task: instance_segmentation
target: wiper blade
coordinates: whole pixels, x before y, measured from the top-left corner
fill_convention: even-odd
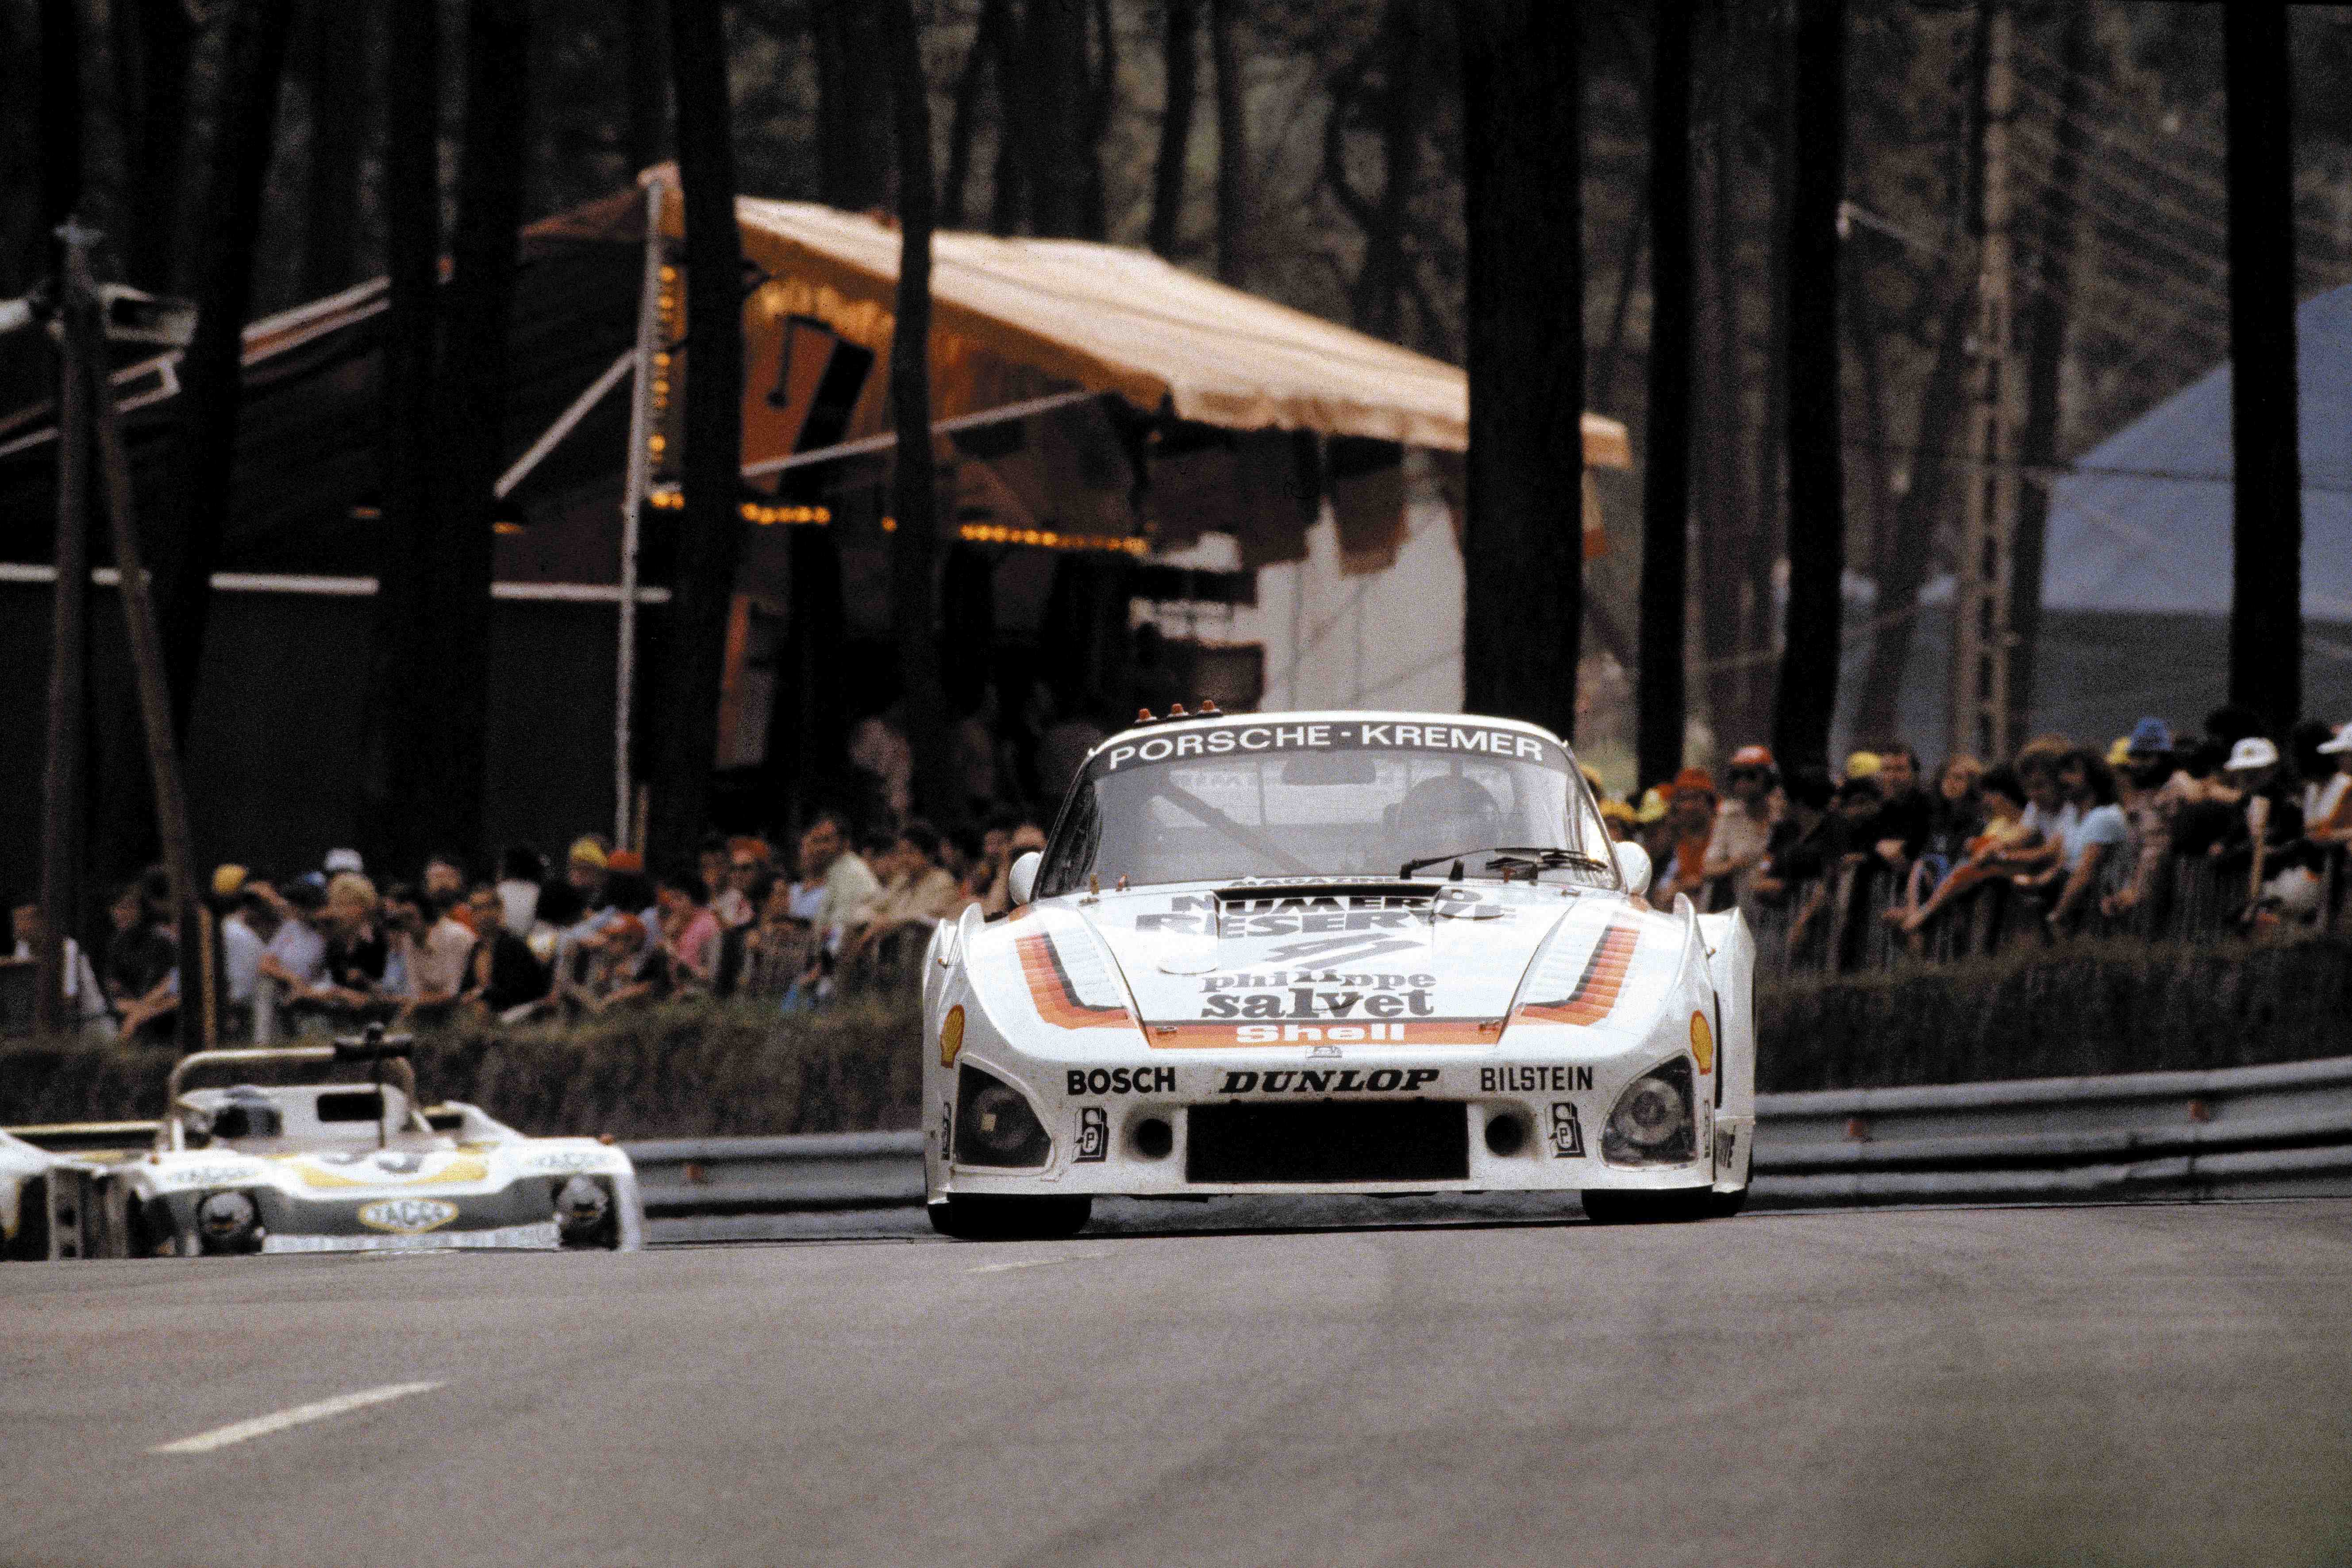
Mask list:
[[[1484,869],[1512,868],[1547,869],[1566,867],[1605,872],[1612,868],[1609,863],[1579,851],[1554,847],[1497,846],[1486,848],[1496,858],[1486,861]],[[1412,860],[1400,867],[1399,879],[1411,878],[1417,869],[1450,860],[1461,860],[1483,852],[1475,847]]]
[[[1612,868],[1608,862],[1579,851],[1557,847],[1501,847],[1495,858],[1486,861],[1485,869],[1494,869],[1505,867],[1550,869],[1567,867],[1604,872]]]

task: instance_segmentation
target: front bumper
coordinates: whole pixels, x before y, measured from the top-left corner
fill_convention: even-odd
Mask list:
[[[1696,1080],[1694,1159],[1671,1165],[1620,1166],[1601,1157],[1601,1130],[1623,1088],[1665,1058],[1649,1047],[1598,1060],[1480,1050],[1474,1061],[1458,1053],[1302,1058],[1300,1053],[1237,1052],[1205,1062],[1144,1048],[1113,1060],[1044,1062],[1001,1047],[962,1060],[1013,1088],[1028,1101],[1052,1142],[1044,1163],[1022,1169],[974,1163],[957,1142],[953,1080],[936,1074],[925,1136],[929,1194],[1197,1196],[1226,1194],[1690,1189],[1745,1185],[1753,1119],[1717,1115],[1708,1076]]]

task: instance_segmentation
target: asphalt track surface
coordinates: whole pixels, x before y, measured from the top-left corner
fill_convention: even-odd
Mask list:
[[[15,1564],[885,1564],[2319,1563],[2352,1561],[2352,1201],[1759,1215],[1699,1226],[1608,1229],[1567,1223],[1079,1237],[1068,1242],[990,1246],[885,1240],[668,1248],[626,1257],[422,1256],[6,1266],[0,1279],[0,1562]]]

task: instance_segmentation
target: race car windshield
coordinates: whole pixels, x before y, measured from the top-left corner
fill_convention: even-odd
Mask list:
[[[1458,858],[1465,879],[1561,880],[1615,886],[1606,831],[1580,776],[1560,747],[1533,735],[1482,726],[1381,722],[1269,723],[1192,727],[1107,748],[1091,761],[1059,822],[1037,883],[1041,897],[1076,890],[1091,875],[1108,886],[1122,877],[1131,885],[1330,876],[1395,878],[1410,862],[1433,861],[1416,876],[1446,877]]]

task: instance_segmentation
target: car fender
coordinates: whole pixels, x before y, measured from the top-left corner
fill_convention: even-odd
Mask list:
[[[1753,984],[1757,950],[1752,930],[1738,909],[1724,913],[1696,917],[1717,995],[1721,1100],[1717,1120],[1734,1142],[1729,1162],[1718,1159],[1718,1187],[1745,1186],[1751,1155],[1755,1117],[1757,1037],[1755,1029]]]

